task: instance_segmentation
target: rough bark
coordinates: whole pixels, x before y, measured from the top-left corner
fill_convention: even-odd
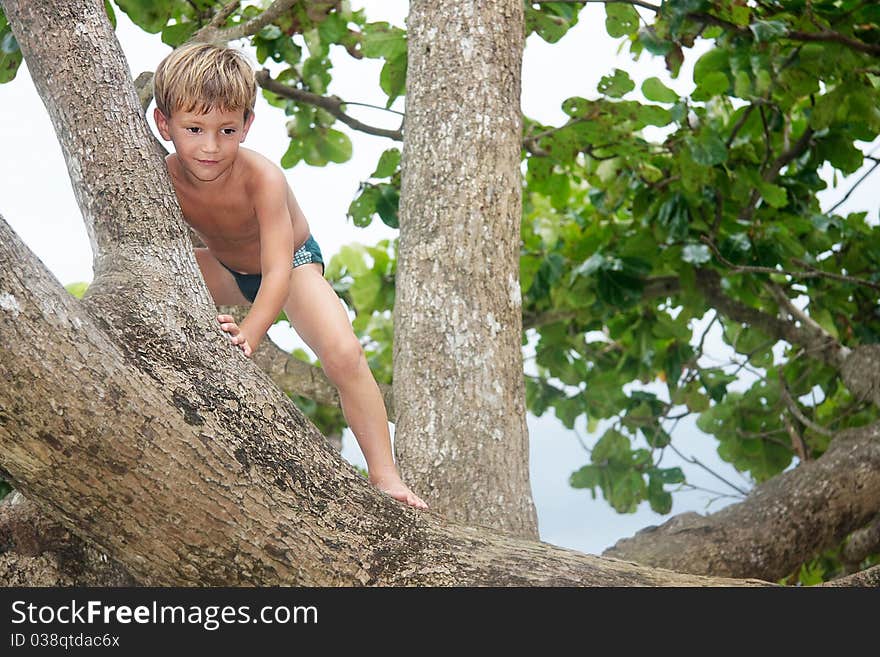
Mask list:
[[[521,349],[522,332],[519,275],[521,113],[519,101],[523,39],[523,8],[520,0],[432,2],[411,1],[408,23],[407,119],[404,134],[399,252],[394,315],[394,397],[397,410],[395,445],[405,478],[432,507],[455,519],[496,527],[524,536],[537,537],[537,521],[530,490]]]
[[[880,587],[880,564],[862,571],[845,576],[839,578],[822,584],[819,586],[828,587],[871,587],[873,588]]]
[[[797,566],[823,550],[837,545],[850,533],[867,525],[880,509],[880,423],[843,432],[835,438],[823,456],[777,476],[754,489],[744,501],[707,516],[691,513],[679,515],[660,526],[643,529],[633,537],[620,540],[602,555],[685,572],[733,577],[751,576],[773,581],[790,574]]]
[[[0,221],[0,420],[0,465],[17,490],[74,534],[120,563],[141,583],[160,585],[748,585],[762,582],[701,578],[576,553],[482,528],[465,527],[399,503],[378,492],[344,462],[261,371],[231,347],[217,328],[212,305],[199,276],[164,167],[151,149],[151,139],[115,38],[98,2],[79,0],[33,3],[20,0],[2,2],[57,131],[93,245],[96,275],[87,300],[72,299],[4,223]]]
[[[79,539],[38,509],[34,503],[27,500],[18,492],[13,492],[0,501],[0,586],[129,586],[135,584],[134,579],[122,568],[102,553]]]

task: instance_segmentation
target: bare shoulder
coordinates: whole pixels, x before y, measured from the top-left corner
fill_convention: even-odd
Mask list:
[[[280,189],[286,189],[287,185],[286,177],[279,166],[258,152],[241,147],[238,156],[240,160],[244,165],[244,172],[246,179],[246,184],[250,190],[256,193],[271,193]]]
[[[167,170],[172,173],[177,173],[178,161],[177,156],[175,152],[170,152],[165,156],[164,160]]]

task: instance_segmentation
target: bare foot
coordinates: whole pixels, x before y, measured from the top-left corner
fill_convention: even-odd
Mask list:
[[[379,478],[370,477],[371,483],[379,490],[387,494],[393,498],[416,508],[424,510],[428,509],[428,505],[408,488],[398,476],[387,476]]]

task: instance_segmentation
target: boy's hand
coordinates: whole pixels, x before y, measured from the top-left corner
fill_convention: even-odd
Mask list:
[[[218,315],[217,319],[220,324],[221,330],[229,334],[231,343],[239,347],[243,352],[246,357],[251,357],[253,350],[247,338],[235,321],[233,317],[229,315]]]

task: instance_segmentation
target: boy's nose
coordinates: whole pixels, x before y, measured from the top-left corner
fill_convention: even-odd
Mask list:
[[[212,137],[207,137],[203,143],[203,149],[205,152],[212,153],[219,151],[219,145],[218,140]]]

